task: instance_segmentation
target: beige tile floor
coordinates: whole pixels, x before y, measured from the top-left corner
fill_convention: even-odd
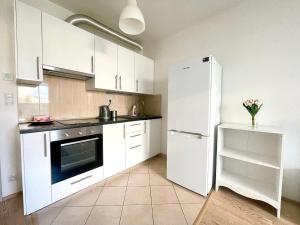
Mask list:
[[[43,225],[188,225],[193,224],[206,199],[190,191],[171,182],[166,179],[166,160],[160,155],[134,167],[96,184],[33,214],[34,224]]]

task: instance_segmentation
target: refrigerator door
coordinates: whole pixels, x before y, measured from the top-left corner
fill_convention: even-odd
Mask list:
[[[168,129],[198,133],[209,136],[210,92],[211,85],[210,84],[210,62],[203,62],[199,59],[195,60],[190,60],[180,64],[171,67],[169,71],[168,86]]]
[[[194,134],[184,133],[173,131],[168,131],[168,142],[167,153],[168,157],[167,164],[167,178],[172,181],[184,187],[202,195],[205,196],[207,195],[207,178],[208,174],[207,163],[208,142],[208,138],[200,135]]]

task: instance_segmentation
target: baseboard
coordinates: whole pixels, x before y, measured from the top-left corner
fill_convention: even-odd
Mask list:
[[[300,202],[286,197],[282,197],[282,200],[289,202],[296,205],[300,206]]]
[[[3,197],[2,197],[1,201],[3,202],[8,200],[11,199],[15,198],[22,194],[22,192],[20,191],[15,193],[14,193],[10,195]]]

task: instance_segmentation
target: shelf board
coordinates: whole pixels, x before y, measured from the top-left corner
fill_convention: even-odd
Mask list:
[[[244,124],[228,123],[223,123],[218,127],[225,129],[230,129],[241,130],[253,132],[270,133],[282,135],[285,134],[285,131],[282,129],[278,127],[264,126],[258,125],[260,126],[254,127],[252,127]]]
[[[276,185],[274,184],[267,183],[263,181],[250,178],[241,176],[241,175],[231,173],[226,171],[222,171],[222,172],[219,179],[218,185],[227,187],[238,193],[250,198],[267,202],[271,205],[276,208],[279,206],[279,202],[277,200],[278,196],[276,190]]]
[[[230,158],[243,161],[246,162],[263,166],[275,169],[280,169],[279,163],[274,159],[273,159],[268,156],[262,154],[244,151],[237,150],[224,147],[219,154],[219,155]]]

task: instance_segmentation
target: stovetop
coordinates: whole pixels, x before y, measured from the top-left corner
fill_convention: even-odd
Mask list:
[[[106,119],[108,120],[96,118],[84,119],[78,119],[64,120],[56,121],[63,125],[86,125],[102,123],[113,122],[119,122],[127,120],[126,118],[122,118],[118,117],[114,119]]]

